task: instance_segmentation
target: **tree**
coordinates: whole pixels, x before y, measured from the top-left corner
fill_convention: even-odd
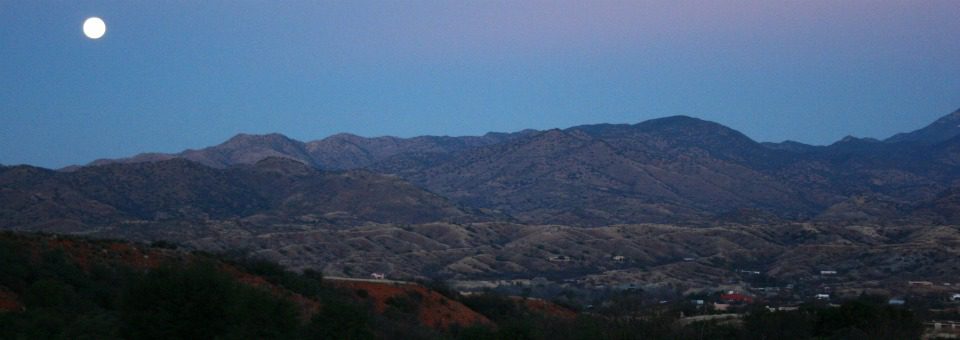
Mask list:
[[[121,310],[122,336],[149,339],[190,338],[288,338],[295,335],[299,326],[296,310],[290,303],[257,288],[241,285],[216,267],[213,262],[195,261],[181,268],[173,264],[165,264],[132,283],[122,296]]]

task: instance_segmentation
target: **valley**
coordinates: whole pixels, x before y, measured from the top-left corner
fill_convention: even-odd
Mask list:
[[[552,298],[563,292],[575,292],[583,303],[598,292],[633,290],[674,297],[713,291],[739,291],[762,297],[772,290],[787,304],[813,299],[816,295],[855,296],[861,294],[910,295],[910,281],[936,282],[944,296],[960,279],[960,234],[956,189],[960,179],[956,149],[960,144],[960,128],[943,129],[960,124],[960,111],[947,115],[925,128],[885,141],[848,138],[828,146],[758,143],[723,125],[688,117],[670,117],[629,125],[600,124],[542,131],[528,130],[471,137],[366,138],[343,134],[304,144],[279,135],[240,135],[220,145],[176,154],[148,154],[57,170],[20,166],[0,167],[0,222],[5,230],[81,235],[87,237],[168,243],[189,251],[228,254],[271,261],[295,271],[312,270],[339,277],[368,278],[373,272],[398,280],[442,280],[462,291],[494,290]]]

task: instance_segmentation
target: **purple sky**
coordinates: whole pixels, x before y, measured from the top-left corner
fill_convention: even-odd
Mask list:
[[[956,1],[400,1],[188,1],[184,2],[42,1],[0,1],[0,164],[26,163],[54,167],[150,151],[170,152],[216,144],[235,134],[279,132],[301,140],[317,139],[343,131],[368,136],[459,135],[600,123],[633,123],[653,118],[683,114],[721,122],[759,141],[795,140],[824,145],[848,135],[882,138],[920,127],[960,107],[960,4]],[[105,37],[95,41],[84,38],[80,26],[88,16],[101,16],[109,26]]]

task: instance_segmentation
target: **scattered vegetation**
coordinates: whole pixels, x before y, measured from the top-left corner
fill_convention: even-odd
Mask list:
[[[113,339],[118,338],[163,339],[179,338],[190,339],[291,339],[302,338],[361,339],[374,338],[375,332],[384,332],[367,306],[349,295],[323,284],[317,272],[299,274],[287,271],[274,264],[256,261],[238,261],[228,264],[215,258],[197,255],[180,258],[166,258],[156,267],[142,268],[135,264],[111,259],[109,253],[88,253],[89,249],[69,248],[52,241],[0,233],[0,291],[13,293],[2,295],[20,307],[9,310],[0,310],[0,339]],[[298,295],[320,301],[323,306],[313,315],[307,315],[299,309],[294,298]],[[242,281],[243,274],[266,280],[269,284],[259,286]],[[90,249],[109,249],[110,245],[102,241],[72,240],[72,244],[81,243],[100,244]]]
[[[47,236],[0,235],[0,301],[0,329],[0,339],[110,339],[121,338],[166,339],[170,338],[273,339],[586,339],[846,339],[850,338],[895,339],[919,338],[923,328],[917,317],[907,310],[886,305],[883,300],[863,298],[834,307],[807,304],[795,311],[771,312],[764,308],[751,309],[742,319],[682,323],[677,320],[691,308],[681,303],[651,305],[639,291],[611,296],[600,305],[577,311],[548,302],[488,293],[463,296],[437,281],[427,282],[420,288],[382,300],[383,310],[375,309],[374,292],[361,289],[342,289],[328,283],[317,272],[293,273],[273,263],[250,260],[227,260],[200,254],[191,255],[164,248],[140,257],[163,257],[156,265],[131,262],[108,251],[94,252],[90,249],[126,249],[106,241],[63,240]],[[444,303],[463,305],[492,321],[439,328],[423,322],[422,315],[429,301],[442,296]]]

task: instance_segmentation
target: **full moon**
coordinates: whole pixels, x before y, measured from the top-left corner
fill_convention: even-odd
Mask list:
[[[105,22],[101,19],[97,17],[91,17],[86,19],[83,25],[83,31],[86,36],[91,39],[99,39],[104,35],[106,31],[106,27]]]

